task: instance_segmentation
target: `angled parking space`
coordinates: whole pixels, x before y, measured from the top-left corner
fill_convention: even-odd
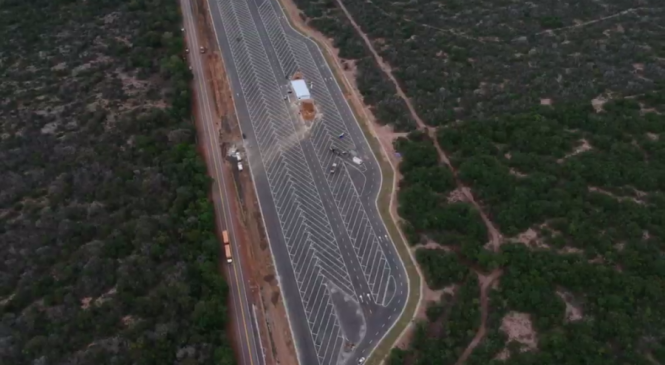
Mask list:
[[[241,129],[248,136],[245,145],[249,170],[252,174],[293,332],[301,363],[309,365],[331,365],[346,361],[352,363],[366,353],[376,338],[365,338],[365,333],[371,333],[374,337],[386,332],[396,319],[387,318],[380,329],[363,329],[363,333],[351,336],[364,344],[357,344],[353,353],[344,353],[347,343],[337,313],[344,308],[335,307],[331,294],[333,290],[360,306],[359,313],[364,316],[387,312],[377,308],[390,305],[392,312],[403,307],[405,296],[395,295],[396,287],[404,288],[403,267],[390,241],[381,241],[379,237],[387,237],[371,197],[378,193],[380,173],[376,173],[378,166],[368,146],[326,64],[315,57],[304,39],[285,25],[278,3],[273,0],[210,0],[212,16],[225,65],[229,74]],[[287,95],[289,77],[297,72],[302,75],[316,104],[318,116],[314,123],[305,126]],[[351,151],[369,159],[361,166],[350,165],[350,155],[330,153],[332,148],[342,151]],[[354,174],[362,187],[371,177],[373,190],[359,192],[348,169],[355,167]],[[380,323],[376,318],[368,323]]]

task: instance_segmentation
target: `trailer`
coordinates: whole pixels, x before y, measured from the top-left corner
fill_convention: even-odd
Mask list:
[[[223,243],[225,244],[229,244],[229,239],[227,230],[224,230],[222,233],[223,239]]]
[[[229,244],[226,244],[225,247],[225,255],[227,262],[228,263],[232,263],[232,258],[231,249]]]

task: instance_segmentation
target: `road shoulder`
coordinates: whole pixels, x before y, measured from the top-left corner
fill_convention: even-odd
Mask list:
[[[231,196],[227,196],[233,213],[237,218],[235,228],[237,234],[240,260],[234,260],[234,264],[241,261],[243,265],[239,268],[248,282],[247,292],[252,311],[251,316],[256,319],[255,325],[258,329],[266,364],[297,364],[295,349],[280,289],[277,283],[275,271],[260,213],[252,179],[248,171],[240,172],[227,160],[222,167],[229,178],[227,184]],[[210,88],[212,92],[216,114],[215,128],[219,135],[219,147],[224,157],[232,146],[242,148],[243,141],[237,118],[233,97],[222,56],[220,52],[209,11],[207,0],[196,0],[192,2],[195,12],[200,43],[208,50],[203,58]]]

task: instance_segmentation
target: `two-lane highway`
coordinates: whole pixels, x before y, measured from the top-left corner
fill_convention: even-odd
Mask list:
[[[217,134],[214,123],[217,117],[215,113],[214,103],[199,50],[198,36],[191,5],[190,0],[181,0],[181,5],[186,39],[190,49],[189,60],[194,78],[196,103],[200,128],[199,132],[200,142],[204,144],[209,171],[214,179],[212,188],[214,205],[219,226],[229,231],[233,255],[233,263],[226,266],[229,292],[232,298],[232,303],[231,307],[232,319],[235,323],[237,338],[239,346],[239,360],[242,365],[265,365],[264,355],[258,331],[253,315],[252,307],[248,299],[248,293],[241,263],[235,229],[235,219],[227,197],[235,196],[228,191],[223,165],[224,161],[217,143]]]

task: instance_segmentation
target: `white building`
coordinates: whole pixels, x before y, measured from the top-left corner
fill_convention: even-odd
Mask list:
[[[292,80],[290,81],[291,87],[297,98],[297,100],[302,100],[311,99],[311,95],[305,81],[301,79],[297,79],[299,80]]]

